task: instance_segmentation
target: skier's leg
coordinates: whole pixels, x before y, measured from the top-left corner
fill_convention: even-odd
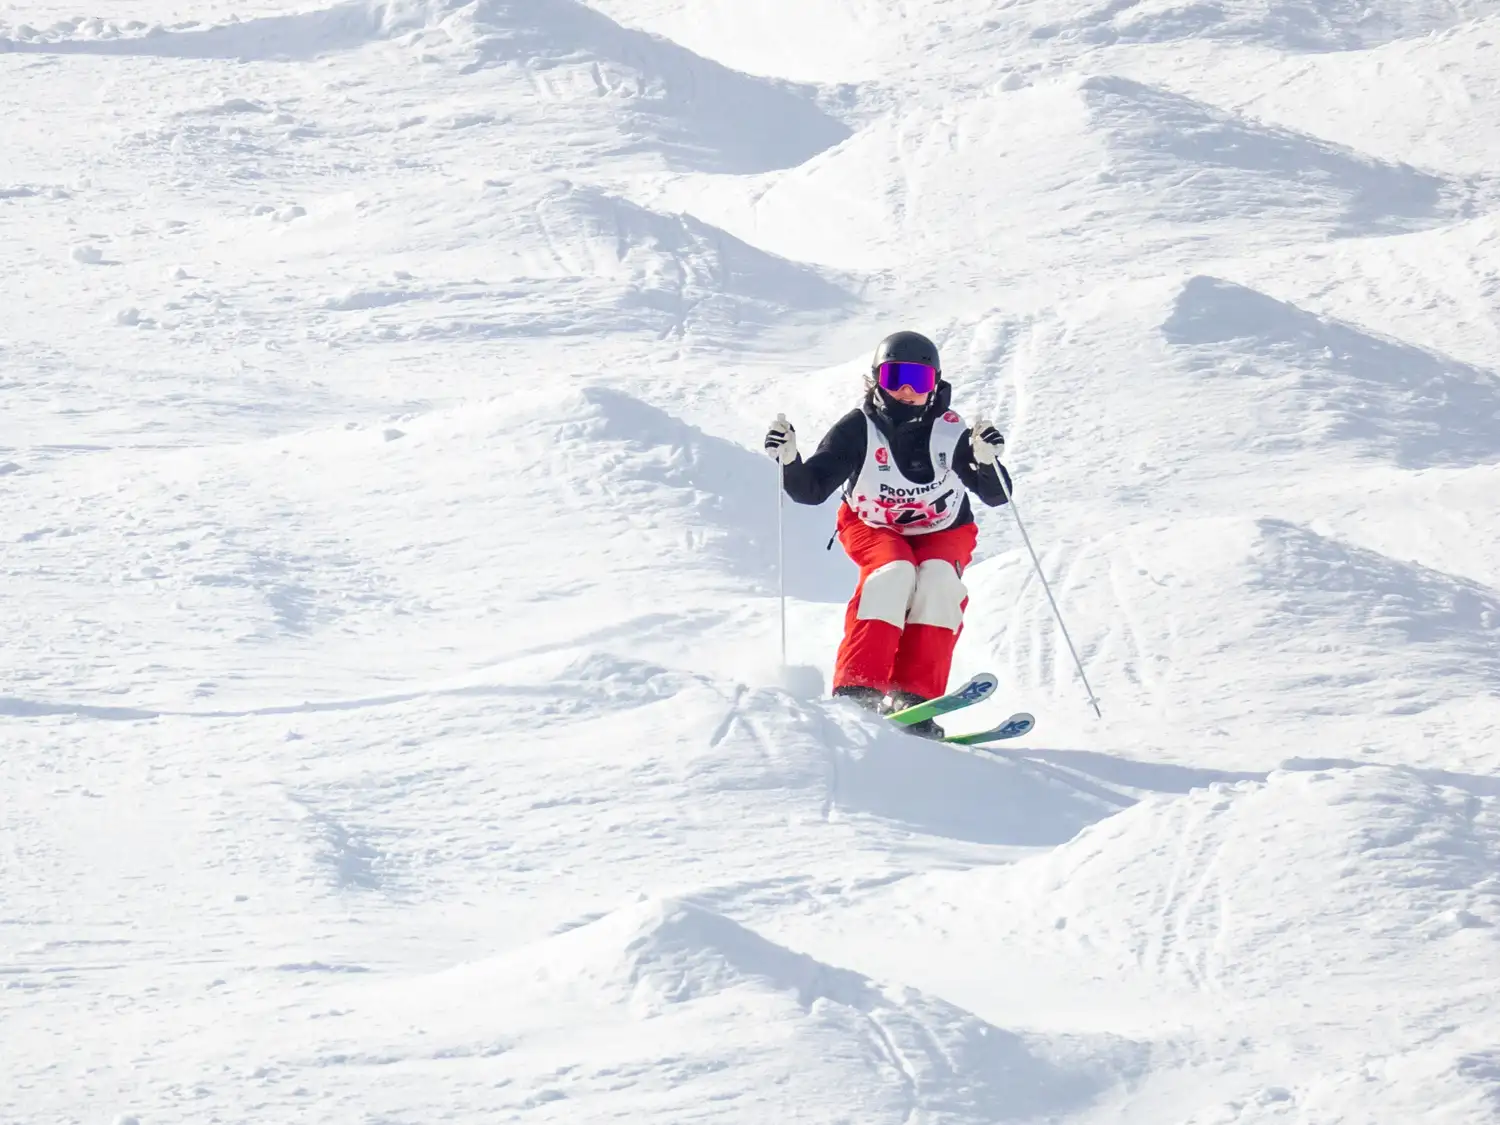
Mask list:
[[[893,689],[928,699],[942,695],[947,689],[954,648],[962,628],[963,615],[967,604],[967,592],[960,575],[971,559],[977,540],[977,525],[972,524],[914,537],[909,540],[917,566],[913,597],[893,666]]]
[[[839,507],[838,534],[845,551],[860,570],[859,581],[847,609],[844,636],[839,648],[833,678],[833,688],[868,687],[883,693],[890,688],[897,649],[916,584],[916,567],[911,548],[899,533],[866,525],[843,506]]]

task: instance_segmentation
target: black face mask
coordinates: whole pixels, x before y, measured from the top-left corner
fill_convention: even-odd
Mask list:
[[[931,395],[925,404],[907,404],[893,398],[881,388],[876,387],[880,410],[896,425],[919,419],[926,411],[931,401]]]

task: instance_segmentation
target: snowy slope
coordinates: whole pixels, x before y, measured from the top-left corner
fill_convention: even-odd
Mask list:
[[[981,0],[369,0],[59,6],[0,6],[0,500],[0,1122],[435,1121],[1272,1123],[1491,1122],[1500,1103],[1500,695],[1500,272],[1499,5],[1471,2],[990,4]],[[994,669],[1004,685],[975,725],[1024,706],[1040,717],[1034,734],[989,756],[914,742],[780,674],[775,475],[757,446],[778,410],[811,442],[854,401],[874,341],[899,326],[938,338],[960,410],[1000,420],[1023,512],[1105,712],[1094,718],[1009,513],[986,510],[956,670]],[[789,656],[827,680],[852,577],[824,508],[785,510]]]

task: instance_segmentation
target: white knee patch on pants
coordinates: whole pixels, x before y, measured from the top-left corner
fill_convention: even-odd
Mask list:
[[[962,623],[964,602],[967,596],[967,590],[952,563],[939,559],[928,559],[916,569],[915,587],[907,619],[908,623],[936,626],[957,632]]]
[[[917,569],[910,561],[898,560],[884,564],[865,577],[855,617],[862,620],[881,620],[900,628],[905,622],[917,583]]]

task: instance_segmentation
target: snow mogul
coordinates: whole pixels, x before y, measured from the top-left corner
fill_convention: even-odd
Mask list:
[[[832,693],[879,713],[890,713],[944,694],[968,596],[961,577],[975,550],[978,531],[970,504],[971,493],[990,507],[1008,503],[1012,479],[999,460],[1005,444],[1001,432],[981,419],[971,430],[949,406],[953,387],[943,379],[938,348],[922,334],[903,330],[883,339],[875,350],[862,404],[838,421],[807,460],[799,456],[794,427],[780,416],[765,436],[765,450],[781,464],[783,490],[795,502],[818,506],[841,487],[836,536],[860,572],[846,612],[844,635],[837,654]],[[944,733],[932,718],[908,727],[912,733],[940,739]]]

